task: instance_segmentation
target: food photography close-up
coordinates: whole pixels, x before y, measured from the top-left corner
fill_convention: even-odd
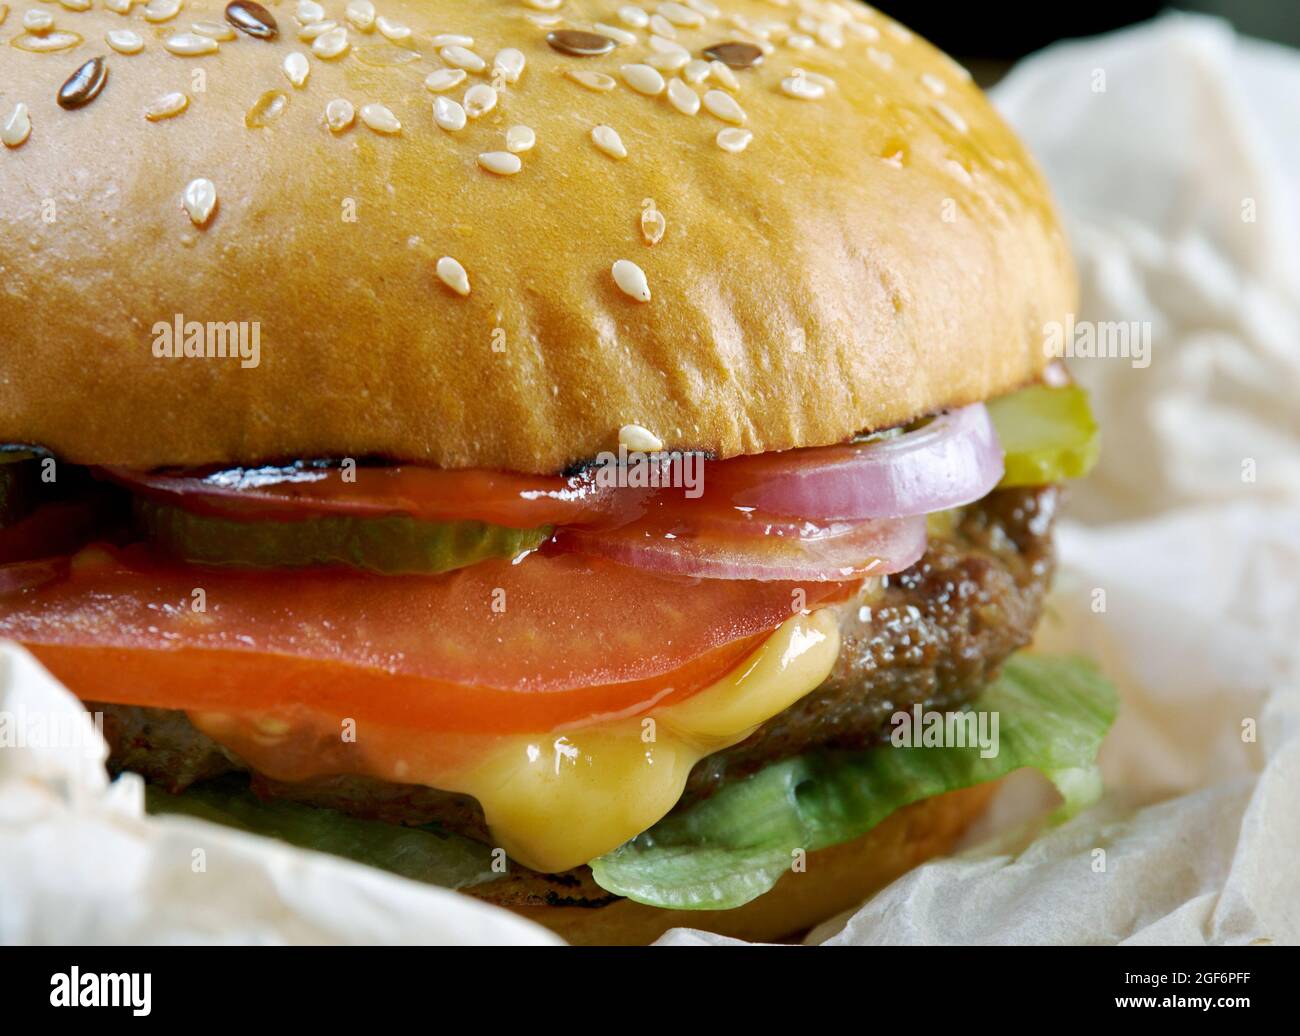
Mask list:
[[[832,967],[953,972],[953,1004],[1017,977],[1044,1009],[1220,1011],[1281,1004],[1300,935],[1300,12],[1294,0],[1026,8],[815,0],[0,0],[0,942],[10,1016],[89,1006],[95,1018],[188,1017],[213,980],[244,988],[203,1011],[233,1021],[264,996],[279,1016],[344,1024],[349,1007],[284,991],[371,982],[469,983],[509,947],[548,989],[585,969],[591,984],[621,988],[629,967],[669,977],[670,947],[827,981],[822,946],[857,948]]]

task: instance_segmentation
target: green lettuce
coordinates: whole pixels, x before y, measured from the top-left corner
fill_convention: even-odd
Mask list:
[[[427,883],[455,889],[500,877],[492,872],[490,847],[447,832],[434,825],[407,827],[382,821],[355,818],[336,811],[282,800],[262,801],[238,778],[224,778],[194,786],[176,796],[149,785],[146,790],[146,808],[150,814],[180,814],[232,827],[256,835],[274,838],[304,848],[330,853]]]
[[[595,880],[608,891],[653,906],[681,909],[725,909],[737,907],[768,891],[790,867],[795,850],[812,851],[856,839],[906,804],[991,780],[1023,767],[1037,768],[1055,783],[1064,800],[1054,819],[1064,819],[1096,799],[1102,788],[1095,755],[1117,709],[1116,692],[1091,663],[1083,659],[1022,655],[1008,660],[1001,675],[971,705],[972,710],[999,714],[999,751],[984,759],[979,747],[899,747],[884,745],[860,752],[814,752],[770,765],[751,778],[724,786],[717,794],[684,811],[665,818],[648,831],[590,863]]]

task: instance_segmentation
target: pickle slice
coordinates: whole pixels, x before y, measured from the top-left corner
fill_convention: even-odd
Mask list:
[[[449,571],[492,558],[508,558],[541,545],[551,534],[550,526],[521,530],[472,521],[435,522],[397,516],[379,518],[326,515],[293,521],[240,521],[201,515],[138,497],[133,504],[138,531],[172,554],[196,563],[266,568],[340,564],[383,574],[428,574]]]
[[[1100,450],[1099,428],[1090,408],[1086,390],[1074,385],[1054,387],[1040,385],[1030,387],[989,402],[987,406],[1005,453],[1005,473],[998,487],[1043,485],[1083,476],[1096,464]]]
[[[0,454],[0,529],[15,523],[30,513],[36,505],[39,487],[39,466],[35,461],[27,458],[13,460],[14,454]]]

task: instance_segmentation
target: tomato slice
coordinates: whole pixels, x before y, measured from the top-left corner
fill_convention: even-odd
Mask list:
[[[103,475],[135,492],[195,512],[234,519],[287,521],[320,514],[347,514],[357,516],[403,515],[424,520],[474,520],[520,529],[551,525],[617,524],[637,515],[645,491],[601,486],[589,472],[569,477],[528,475],[476,469],[446,470],[414,465],[341,467],[296,464],[282,467],[239,468],[200,473],[143,473],[117,468],[100,469]]]
[[[705,580],[666,577],[578,555],[530,555],[518,563],[491,561],[439,576],[379,576],[347,571],[303,571],[290,580],[275,572],[200,568],[161,560],[139,546],[116,551],[95,547],[75,557],[64,575],[0,597],[0,636],[23,643],[76,694],[87,699],[188,710],[245,711],[303,705],[328,714],[369,718],[431,730],[495,733],[544,731],[609,715],[634,715],[658,703],[679,700],[715,681],[796,609],[846,597],[855,583],[794,583]]]

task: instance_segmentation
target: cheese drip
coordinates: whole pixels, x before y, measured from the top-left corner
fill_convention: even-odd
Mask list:
[[[823,682],[835,663],[840,642],[836,609],[827,608],[789,619],[731,673],[686,700],[639,716],[606,719],[577,729],[487,738],[371,727],[357,730],[356,743],[339,746],[337,719],[314,714],[292,717],[192,713],[193,723],[263,773],[278,780],[302,780],[327,774],[354,773],[472,795],[480,804],[495,842],[515,860],[538,871],[557,872],[585,863],[649,828],[677,803],[691,768],[703,757],[737,743]]]

